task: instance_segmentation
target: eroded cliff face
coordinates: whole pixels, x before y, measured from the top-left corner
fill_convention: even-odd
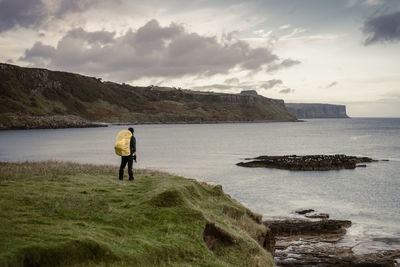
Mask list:
[[[297,119],[285,109],[284,101],[272,99],[257,95],[237,94],[207,93],[173,88],[150,87],[138,87],[110,82],[102,82],[100,78],[84,76],[77,74],[33,68],[24,68],[7,64],[0,64],[0,128],[48,128],[45,118],[57,115],[73,115],[89,123],[94,121],[111,122],[142,123],[164,123],[187,122],[191,123],[210,122],[282,121],[293,121]],[[26,123],[21,125],[14,122],[38,117],[42,119],[32,119],[41,125]],[[56,127],[63,127],[61,123]]]
[[[346,105],[321,104],[317,104],[295,103],[285,103],[286,107],[289,112],[294,115],[299,119],[318,118],[349,118],[346,112]]]

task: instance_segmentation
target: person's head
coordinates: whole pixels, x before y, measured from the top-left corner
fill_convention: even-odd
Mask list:
[[[134,133],[134,129],[131,127],[127,129],[133,134]]]

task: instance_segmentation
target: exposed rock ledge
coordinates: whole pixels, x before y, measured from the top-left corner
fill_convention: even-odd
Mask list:
[[[236,165],[246,167],[259,167],[272,168],[292,170],[311,171],[324,171],[329,170],[348,169],[352,169],[357,168],[359,163],[372,162],[377,161],[367,157],[362,157],[348,156],[340,154],[338,155],[313,155],[299,156],[295,155],[275,156],[261,156],[254,158],[245,160],[253,160],[248,162],[241,162]],[[365,167],[365,165],[359,165],[361,167]]]
[[[362,255],[355,255],[350,247],[339,246],[337,242],[341,240],[342,236],[346,233],[346,229],[351,226],[351,221],[333,220],[310,221],[302,220],[287,220],[279,221],[270,220],[263,223],[269,227],[272,233],[275,237],[275,262],[277,266],[397,266],[396,259],[400,257],[400,250],[386,251],[378,253]]]

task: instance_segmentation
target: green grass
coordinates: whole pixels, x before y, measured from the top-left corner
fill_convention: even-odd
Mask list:
[[[260,223],[260,216],[250,211],[224,193],[220,186],[214,186],[188,179],[154,171],[134,170],[135,181],[119,181],[117,177],[118,167],[54,162],[40,162],[36,163],[0,163],[0,266],[176,266],[272,266],[273,262],[270,254],[259,245],[255,239],[269,230]],[[207,223],[214,223],[221,236],[228,237],[229,243],[215,237],[207,246],[203,234]]]

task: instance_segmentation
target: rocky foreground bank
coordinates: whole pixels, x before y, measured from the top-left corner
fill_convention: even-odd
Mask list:
[[[237,164],[238,166],[254,168],[257,167],[271,168],[291,170],[298,171],[321,171],[345,169],[354,169],[357,167],[366,167],[366,165],[361,163],[368,163],[372,162],[377,161],[367,157],[348,156],[341,154],[336,155],[313,155],[299,156],[295,155],[275,156],[260,156],[255,158],[247,159],[245,160],[251,160],[247,162],[241,162]]]
[[[262,221],[262,217],[243,206],[222,191],[222,187],[154,171],[135,170],[135,181],[119,181],[117,177],[118,168],[113,166],[101,166],[54,162],[33,162],[20,164],[0,162],[0,266],[212,266],[274,266],[273,253],[276,266],[395,266],[395,259],[400,257],[400,251],[391,251],[361,256],[355,255],[350,248],[337,246],[338,242],[351,224],[351,221],[329,220],[312,221],[306,220]],[[314,212],[310,209],[298,214],[307,214]]]
[[[273,238],[268,227],[261,223],[261,215],[254,213],[223,192],[222,187],[154,171],[134,170],[135,181],[118,181],[118,166],[101,166],[54,162],[33,162],[20,164],[0,162],[0,266],[222,266],[274,266],[273,259],[269,250],[273,250]]]
[[[275,239],[275,262],[277,266],[372,266],[380,266],[385,267],[394,266],[398,266],[398,259],[400,259],[400,250],[384,251],[377,253],[360,255],[354,254],[351,247],[341,246],[338,243],[346,232],[346,229],[351,226],[351,222],[346,220],[322,220],[318,221],[296,220],[268,220],[263,223],[269,227]]]

